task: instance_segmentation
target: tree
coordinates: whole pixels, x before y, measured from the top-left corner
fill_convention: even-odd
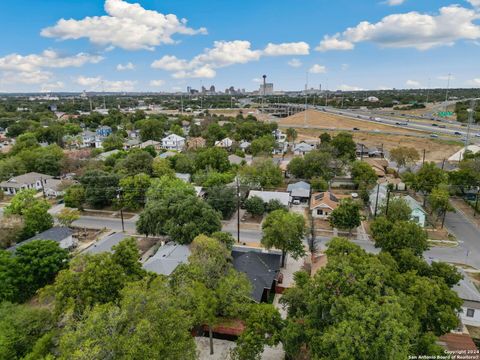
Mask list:
[[[230,164],[228,158],[228,152],[224,149],[217,147],[211,147],[209,148],[201,149],[196,153],[195,162],[195,168],[198,170],[207,169],[211,169],[216,170],[220,172],[224,172],[230,169]]]
[[[22,190],[13,197],[11,203],[5,209],[5,216],[16,215],[21,215],[23,222],[23,227],[20,236],[21,239],[27,239],[39,232],[45,231],[54,225],[53,218],[48,212],[50,205],[45,199],[39,199],[35,197],[36,191],[32,189],[30,190]]]
[[[333,172],[331,164],[333,159],[331,153],[321,150],[313,150],[302,158],[293,158],[290,162],[287,167],[289,172],[297,178],[301,178],[310,179],[316,177],[321,177],[328,180],[333,177]]]
[[[325,132],[319,136],[319,137],[321,144],[327,144],[331,142],[332,138],[330,134]]]
[[[174,156],[167,159],[171,162],[173,167],[176,172],[183,173],[187,173],[191,174],[194,173],[195,169],[195,162],[194,157],[190,154],[179,153]]]
[[[270,135],[266,135],[256,139],[251,142],[250,151],[254,156],[256,156],[260,154],[271,154],[275,146],[275,139]]]
[[[160,200],[156,201],[149,201],[137,222],[137,232],[148,235],[167,235],[173,240],[183,244],[189,244],[198,234],[204,234],[208,235],[214,232],[221,230],[221,219],[220,214],[204,201],[192,195],[185,195],[171,194]]]
[[[132,176],[140,173],[144,173],[148,175],[152,174],[152,167],[153,159],[152,155],[148,152],[143,150],[134,150],[129,153],[126,158],[118,161],[115,167],[118,172],[123,174]]]
[[[329,185],[327,181],[320,177],[315,177],[311,179],[310,184],[311,184],[312,190],[317,192],[320,191],[324,191],[328,190]]]
[[[282,251],[282,267],[284,267],[287,253],[291,254],[293,258],[297,259],[299,257],[304,255],[305,251],[303,241],[305,234],[305,221],[302,215],[294,213],[290,213],[284,210],[276,210],[267,215],[262,225],[262,230],[263,234],[261,242],[266,248],[270,248],[274,247]]]
[[[7,217],[4,217],[0,223],[0,249],[4,248],[4,249],[8,248],[13,245],[18,241],[21,240],[21,236],[23,227],[23,220],[21,216],[17,215],[11,215]]]
[[[110,205],[116,197],[119,183],[119,175],[113,174],[100,170],[89,170],[79,179],[85,190],[85,201],[95,208],[99,208]]]
[[[355,160],[356,156],[356,145],[353,139],[352,134],[345,132],[341,132],[332,139],[331,143],[335,151],[335,155],[340,158],[343,158],[347,160],[351,161]]]
[[[219,241],[224,244],[227,248],[227,249],[232,250],[233,246],[235,242],[236,241],[231,233],[220,231],[211,234],[211,237]]]
[[[288,211],[288,208],[284,205],[277,199],[270,199],[265,205],[265,211],[269,213],[278,210],[283,210]]]
[[[175,177],[164,176],[159,179],[153,179],[150,187],[147,192],[147,200],[162,200],[169,196],[177,194],[178,196],[189,195],[196,196],[196,191],[192,185],[180,179]]]
[[[401,146],[390,150],[390,155],[391,159],[397,163],[398,168],[412,165],[421,158],[418,152],[415,148]]]
[[[351,171],[352,177],[356,185],[361,189],[367,189],[371,187],[377,183],[378,177],[372,167],[368,163],[361,161],[356,161],[352,164]]]
[[[294,288],[283,293],[282,302],[288,309],[288,318],[282,333],[282,342],[287,355],[292,357],[301,352],[312,358],[320,359],[331,358],[346,360],[351,359],[353,354],[356,359],[375,359],[379,358],[392,360],[413,355],[440,355],[443,351],[436,343],[436,337],[449,331],[457,326],[456,312],[462,302],[441,277],[432,278],[428,275],[422,275],[415,271],[400,270],[396,261],[387,252],[378,255],[368,254],[358,246],[343,238],[333,238],[328,245],[327,255],[329,260],[327,265],[313,278],[306,277]],[[429,266],[423,259],[418,258],[428,270]]]
[[[16,301],[19,295],[18,292],[18,283],[19,279],[18,276],[19,272],[18,265],[16,261],[11,252],[1,249],[0,250],[0,282],[3,286],[0,286],[0,303],[7,301],[11,302]]]
[[[265,204],[261,198],[257,196],[253,196],[248,198],[245,202],[245,208],[250,215],[254,216],[262,216],[265,212]]]
[[[111,134],[105,138],[102,143],[102,148],[103,146],[104,151],[119,150],[123,149],[124,138],[116,134]]]
[[[237,206],[237,197],[235,189],[230,187],[222,186],[215,186],[208,189],[207,194],[207,203],[214,209],[218,211],[222,214],[223,219],[230,219],[235,211]]]
[[[424,251],[428,250],[428,237],[426,232],[417,224],[411,221],[398,221],[393,223],[383,217],[379,217],[372,223],[371,227],[372,235],[375,241],[375,246],[380,248],[384,251],[388,252],[395,256],[401,249],[410,249],[415,256],[421,256]]]
[[[58,242],[51,240],[36,240],[17,246],[14,258],[18,268],[17,281],[19,301],[25,301],[34,295],[37,290],[52,282],[59,271],[63,269],[68,265],[69,255],[68,251],[60,247]]]
[[[158,157],[157,157],[153,159],[152,167],[152,171],[154,176],[159,178],[163,176],[175,176],[175,172],[172,168],[169,160]]]
[[[165,122],[157,119],[147,119],[138,121],[135,125],[140,131],[140,137],[142,141],[152,140],[159,141],[163,138],[165,129]]]
[[[232,354],[233,359],[242,360],[260,359],[265,345],[274,346],[280,342],[280,338],[281,330],[283,326],[283,322],[279,312],[272,304],[260,304],[255,306],[251,306],[251,311],[245,323],[246,327],[244,331],[237,340],[237,346],[233,349]]]
[[[132,210],[140,209],[145,204],[146,200],[146,194],[151,184],[151,180],[148,174],[140,173],[135,175],[126,177],[120,180],[119,184],[122,192],[122,195],[120,205]]]
[[[56,217],[58,221],[62,226],[69,227],[73,224],[72,223],[80,218],[80,212],[77,210],[73,209],[63,208],[56,216]]]
[[[238,172],[238,175],[242,184],[255,188],[271,188],[279,186],[283,183],[283,177],[281,169],[268,158],[263,159],[258,159],[254,161],[252,165],[246,165],[240,168]]]
[[[72,320],[68,323],[60,338],[59,354],[61,358],[78,360],[87,358],[104,359],[110,358],[115,359],[127,358],[136,359],[163,359],[167,360],[186,359],[195,359],[195,344],[190,332],[192,325],[190,314],[181,309],[177,300],[165,279],[158,277],[149,281],[145,280],[133,283],[124,289],[118,305],[110,303],[98,306],[86,312],[82,321]]]
[[[286,132],[287,138],[289,141],[294,143],[298,136],[296,129],[292,128],[288,128]]]
[[[401,197],[394,197],[389,200],[388,207],[388,215],[387,212],[387,203],[380,205],[380,214],[388,219],[388,220],[393,222],[398,221],[409,221],[411,218],[411,209],[407,202]]]
[[[82,210],[84,202],[86,201],[85,194],[85,190],[83,186],[81,185],[72,185],[65,190],[64,200],[65,204],[65,206],[75,208]]]
[[[411,184],[416,191],[422,191],[425,195],[430,194],[433,189],[437,187],[442,183],[447,182],[446,173],[442,169],[438,168],[434,162],[426,162],[420,169],[414,177]]]
[[[28,305],[18,305],[5,302],[0,303],[0,359],[35,359],[27,357],[42,340],[45,336],[54,329],[55,325],[53,317],[48,309],[35,307]]]
[[[132,280],[139,280],[145,276],[145,271],[142,267],[142,265],[139,260],[140,256],[138,247],[136,239],[133,237],[129,237],[124,239],[119,243],[112,247],[113,253],[112,258],[115,263],[120,265],[123,269],[126,275]]]
[[[440,214],[444,214],[448,211],[452,211],[454,208],[450,204],[449,200],[450,196],[447,185],[442,185],[441,185],[433,189],[428,197],[428,201],[431,209],[434,216],[434,221],[435,223],[437,218]]]
[[[349,234],[353,231],[351,230],[361,225],[360,208],[359,204],[350,199],[345,199],[340,202],[338,207],[331,212],[330,217],[330,223],[332,227],[336,227],[342,230],[348,230]]]

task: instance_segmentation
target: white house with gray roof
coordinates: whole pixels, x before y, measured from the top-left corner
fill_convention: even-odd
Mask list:
[[[14,195],[18,192],[25,189],[30,189],[41,190],[45,186],[47,179],[51,179],[54,177],[52,176],[34,172],[30,172],[22,175],[13,177],[6,181],[0,183],[0,188],[8,195]]]
[[[63,249],[71,249],[75,247],[78,241],[73,237],[73,232],[70,228],[66,227],[53,227],[49,229],[32,237],[9,248],[8,247],[8,251],[15,251],[19,247],[31,242],[35,240],[52,240],[59,243],[59,246]]]
[[[465,271],[459,269],[460,273],[463,275],[463,279],[459,283],[452,288],[463,301],[461,313],[459,315],[461,320],[463,324],[467,325],[476,326],[480,326],[480,293],[474,284],[468,276]]]

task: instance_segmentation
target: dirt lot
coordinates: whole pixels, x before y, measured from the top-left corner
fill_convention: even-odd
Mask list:
[[[418,138],[409,136],[377,134],[353,133],[353,137],[356,142],[362,143],[368,147],[371,147],[384,145],[384,149],[388,151],[396,147],[403,146],[416,148],[420,154],[426,149],[426,161],[441,161],[445,158],[447,158],[462,148],[461,146],[456,144],[445,141],[425,138]],[[310,129],[298,129],[299,140],[317,140],[319,135],[325,131]],[[332,135],[337,132],[331,132]]]
[[[377,130],[387,132],[392,132],[406,134],[423,134],[422,132],[400,128],[394,126],[384,125],[362,120],[357,120],[337,115],[314,110],[307,110],[307,125],[312,126],[327,128],[334,130],[339,129],[349,129],[358,128],[364,131],[373,131]],[[305,123],[305,112],[299,113],[278,121],[279,125],[303,126]]]

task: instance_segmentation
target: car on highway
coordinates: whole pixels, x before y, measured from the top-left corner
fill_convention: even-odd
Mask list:
[[[460,136],[462,135],[462,133],[457,131],[455,131],[454,134]]]
[[[480,133],[478,133],[474,135],[476,136],[474,137],[480,137]]]
[[[360,129],[356,127],[355,128],[354,126],[353,131],[359,131]]]
[[[440,124],[442,125],[438,125],[439,128],[446,128],[446,125]]]
[[[431,126],[436,127],[438,127],[438,124],[432,123]]]
[[[433,138],[437,138],[440,137],[436,134],[430,134],[430,137]]]

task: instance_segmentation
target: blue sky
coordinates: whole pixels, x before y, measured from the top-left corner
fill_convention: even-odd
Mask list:
[[[230,86],[252,90],[258,88],[258,79],[265,73],[278,90],[296,90],[304,87],[308,72],[309,87],[335,89],[363,89],[444,87],[451,72],[451,87],[480,87],[480,0],[336,0],[244,0],[240,1],[210,0],[1,0],[0,5],[1,42],[0,53],[0,91],[79,91],[83,90],[148,91],[172,91],[213,85],[222,90]]]

